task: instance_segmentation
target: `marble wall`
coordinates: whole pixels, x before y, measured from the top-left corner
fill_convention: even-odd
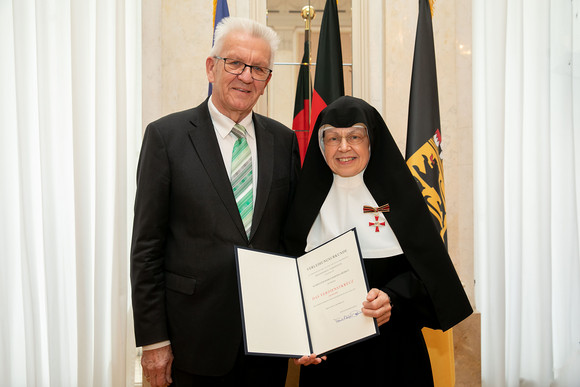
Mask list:
[[[443,153],[448,223],[449,251],[470,299],[474,300],[473,230],[472,153],[471,90],[471,2],[467,0],[435,1],[433,24],[437,66]],[[383,115],[400,148],[404,154],[408,113],[408,103],[417,15],[417,1],[396,1],[390,0],[385,2],[381,23],[375,22],[369,15],[370,35],[383,33],[381,58],[375,59],[383,63],[384,76],[382,89],[373,91],[373,77],[368,78],[367,97],[382,98],[374,104],[381,107]],[[372,12],[372,2],[361,1],[363,14]],[[364,99],[365,90],[361,90],[361,95]]]
[[[455,0],[451,1],[436,1],[433,20],[440,104],[448,220],[449,251],[470,299],[474,302],[473,223],[473,163],[471,55],[471,0]],[[205,71],[205,60],[211,46],[212,16],[211,1],[171,0],[147,0],[143,5],[143,125],[165,114],[195,106],[207,97],[207,81]],[[352,94],[368,101],[382,113],[400,148],[404,153],[406,133],[409,91],[418,5],[418,1],[384,0],[352,0]],[[470,375],[478,375],[478,350],[473,343],[479,343],[479,318],[476,314],[462,325],[469,327],[456,334],[456,345],[459,351],[466,347],[471,351],[467,363],[458,367],[458,382],[465,379],[459,373],[464,371]],[[228,0],[230,14],[253,18],[262,22],[266,21],[267,0]],[[267,102],[262,100],[256,108],[260,113],[268,114]],[[290,90],[292,104],[284,104],[292,108],[294,90]]]

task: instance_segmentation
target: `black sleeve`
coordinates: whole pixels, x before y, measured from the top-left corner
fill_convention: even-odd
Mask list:
[[[416,324],[421,327],[427,326],[435,329],[439,328],[434,307],[423,283],[414,272],[409,265],[405,270],[401,271],[387,282],[381,289],[388,294],[391,300],[392,308],[392,315]]]

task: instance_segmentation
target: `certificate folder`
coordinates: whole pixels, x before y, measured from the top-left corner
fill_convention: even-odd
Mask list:
[[[368,292],[368,285],[355,228],[297,258],[240,247],[236,247],[236,259],[246,354],[254,354],[289,357],[299,357],[313,353],[320,355],[371,337],[379,334],[375,319],[362,315],[362,304]]]

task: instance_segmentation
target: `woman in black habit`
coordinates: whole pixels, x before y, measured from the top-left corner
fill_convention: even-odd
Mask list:
[[[417,185],[380,114],[365,101],[351,97],[341,97],[320,113],[311,138],[285,232],[284,242],[288,253],[298,256],[356,226],[370,290],[366,300],[360,300],[363,314],[377,319],[380,335],[330,353],[322,358],[313,355],[294,360],[301,365],[300,386],[433,386],[433,380],[429,357],[421,331],[422,327],[447,330],[471,314],[472,309],[444,245]]]

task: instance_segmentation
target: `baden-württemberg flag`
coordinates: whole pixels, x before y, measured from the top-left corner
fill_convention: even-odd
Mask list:
[[[436,68],[432,22],[432,0],[419,0],[419,13],[416,36],[409,105],[408,126],[406,150],[407,163],[421,190],[426,203],[443,240],[447,246],[447,231],[444,180],[442,157],[441,133]],[[455,386],[455,373],[453,339],[452,328],[445,332],[423,328],[423,334],[426,341],[432,367],[435,387]]]
[[[447,246],[447,234],[445,196],[443,172],[440,121],[435,56],[431,15],[429,0],[419,0],[419,18],[417,27],[410,94],[406,151],[407,163],[422,191],[426,202],[444,241]]]

